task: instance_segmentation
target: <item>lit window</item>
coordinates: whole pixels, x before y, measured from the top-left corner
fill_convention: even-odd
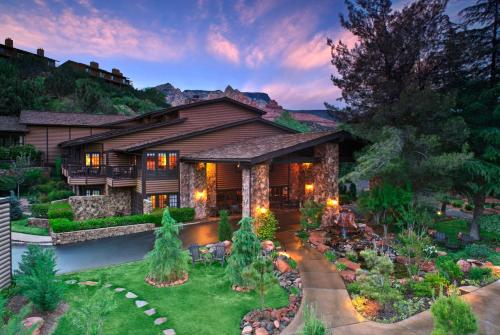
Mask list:
[[[166,170],[167,164],[167,154],[165,153],[158,153],[158,169],[161,170]]]
[[[167,194],[162,194],[158,195],[158,201],[159,199],[158,207],[161,208],[165,208],[167,204],[168,196]]]
[[[169,169],[174,170],[172,169],[176,169],[177,165],[177,153],[169,153]]]
[[[85,164],[86,166],[97,167],[100,165],[100,153],[86,153],[85,156]]]
[[[150,195],[149,197],[150,203],[151,201],[152,207],[153,209],[157,208],[156,203],[156,195]]]
[[[170,194],[169,199],[169,207],[178,207],[178,198],[177,194]]]
[[[156,154],[154,153],[147,153],[147,161],[146,166],[147,164],[147,170],[153,171],[156,170],[156,163],[155,165],[156,158]]]

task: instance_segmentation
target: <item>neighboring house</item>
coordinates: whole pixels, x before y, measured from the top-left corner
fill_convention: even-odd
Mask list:
[[[20,123],[27,127],[26,143],[34,144],[48,154],[48,162],[59,155],[63,158],[63,174],[77,195],[108,195],[112,203],[120,203],[123,214],[148,212],[154,207],[194,207],[198,218],[213,214],[219,209],[226,208],[235,211],[242,211],[244,215],[254,215],[271,207],[297,206],[303,201],[309,199],[334,206],[338,205],[337,179],[339,159],[352,159],[352,152],[359,147],[345,131],[299,133],[263,118],[264,111],[225,97],[163,109],[127,119],[96,122],[97,118],[106,116],[25,111],[21,114]]]
[[[16,116],[0,116],[0,146],[8,147],[15,145],[24,144],[24,137],[27,132],[27,128],[24,124],[19,124],[19,118]]]
[[[113,68],[111,72],[99,68],[99,64],[97,62],[91,61],[89,65],[69,60],[60,65],[64,67],[70,68],[74,70],[84,72],[94,77],[102,79],[112,84],[120,86],[130,86],[131,82],[128,78],[123,75],[119,69]]]
[[[27,55],[38,57],[44,60],[49,67],[55,67],[56,60],[44,56],[44,49],[40,48],[37,49],[37,54],[33,53],[20,49],[14,47],[14,41],[10,38],[5,38],[5,44],[0,44],[0,57],[6,58],[21,57]]]

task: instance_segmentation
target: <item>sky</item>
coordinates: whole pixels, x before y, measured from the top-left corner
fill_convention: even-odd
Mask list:
[[[355,38],[340,27],[339,14],[345,12],[344,0],[202,0],[158,1],[36,0],[0,0],[0,41],[7,37],[13,38],[15,47],[31,51],[44,47],[46,56],[58,60],[60,64],[69,59],[84,63],[96,60],[103,69],[119,68],[139,88],[154,86],[168,82],[181,89],[223,90],[228,84],[242,91],[256,91],[265,92],[287,109],[324,109],[324,102],[335,103],[341,92],[329,81],[334,68],[330,63],[330,51],[325,39],[341,40],[351,46],[355,43]],[[395,6],[400,7],[410,0],[397,0]],[[467,0],[453,0],[460,3]]]

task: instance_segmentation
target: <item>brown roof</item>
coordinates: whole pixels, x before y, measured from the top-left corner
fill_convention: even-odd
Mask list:
[[[7,132],[27,132],[26,126],[22,124],[19,124],[19,118],[16,116],[0,116],[0,131]]]
[[[23,110],[20,115],[19,121],[21,124],[40,125],[71,126],[77,126],[90,127],[103,126],[103,124],[130,119],[130,117],[119,115],[105,115],[97,114],[77,113],[55,112],[43,111]]]
[[[131,152],[154,146],[184,139],[189,138],[200,135],[225,129],[237,126],[257,122],[267,124],[284,130],[289,132],[296,133],[296,131],[271,121],[265,120],[257,116],[256,118],[241,120],[229,123],[219,125],[215,126],[206,127],[202,127],[192,130],[187,133],[184,131],[179,132],[157,139],[150,140],[134,143],[134,144],[114,149],[117,151],[127,152]]]
[[[350,134],[344,131],[327,131],[325,132],[315,132],[277,135],[265,137],[258,137],[244,142],[225,145],[217,148],[203,151],[182,157],[183,161],[201,161],[224,162],[238,162],[254,164],[260,163],[270,159],[308,148],[323,143],[331,141],[340,141]]]

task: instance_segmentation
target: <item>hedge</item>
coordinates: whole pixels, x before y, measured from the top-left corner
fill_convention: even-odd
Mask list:
[[[33,217],[38,218],[48,218],[48,212],[51,205],[50,203],[41,203],[37,204],[32,204],[31,207],[31,212]]]
[[[55,204],[51,204],[49,209],[48,210],[48,218],[51,219],[65,218],[71,220],[73,220],[74,215],[71,206],[67,203],[53,203]]]
[[[175,207],[170,207],[168,208],[172,217],[177,222],[189,222],[193,221],[195,216],[195,212],[194,208],[188,207],[179,208]],[[162,216],[163,214],[163,209],[157,209],[153,211],[153,213]]]
[[[144,214],[142,215],[136,215],[116,217],[111,217],[81,221],[74,221],[64,218],[51,219],[49,222],[53,232],[57,233],[101,228],[127,225],[149,223],[153,223],[157,226],[161,224],[161,215],[155,214]]]

